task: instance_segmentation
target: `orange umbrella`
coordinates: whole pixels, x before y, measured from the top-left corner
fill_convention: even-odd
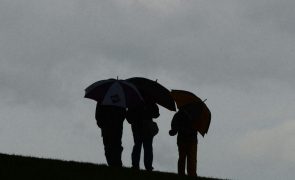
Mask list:
[[[194,94],[188,91],[182,90],[173,90],[172,89],[171,94],[177,105],[178,109],[182,109],[185,110],[193,121],[193,122],[192,126],[203,136],[207,133],[210,125],[211,119],[211,113],[209,109],[205,103],[198,97]]]

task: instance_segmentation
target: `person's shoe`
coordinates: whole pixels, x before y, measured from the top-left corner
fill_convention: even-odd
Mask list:
[[[152,167],[148,168],[145,169],[148,171],[153,171],[154,168]]]
[[[136,170],[140,170],[140,168],[138,167],[132,166],[131,169]]]

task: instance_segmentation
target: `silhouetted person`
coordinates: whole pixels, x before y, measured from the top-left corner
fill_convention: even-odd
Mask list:
[[[150,171],[154,170],[152,165],[153,161],[153,147],[152,145],[154,136],[158,133],[159,130],[157,124],[151,119],[159,117],[159,109],[157,105],[153,103],[148,103],[150,104],[145,104],[144,106],[140,106],[133,108],[129,108],[126,116],[127,120],[131,125],[134,141],[134,145],[132,153],[132,168],[137,169],[141,168],[140,167],[140,159],[141,149],[143,145],[144,153],[144,165],[146,170]]]
[[[104,106],[98,105],[97,104],[95,117],[97,121],[97,125],[101,128],[101,133],[103,140],[104,147],[106,159],[109,166],[123,167],[122,166],[122,162],[121,157],[123,149],[121,138],[122,140],[123,122],[126,116],[126,112],[125,108],[118,107],[114,106]]]
[[[171,125],[171,129],[168,133],[172,136],[178,134],[177,139],[178,150],[179,154],[178,165],[178,174],[181,175],[185,175],[186,160],[187,162],[187,174],[190,176],[197,176],[196,169],[197,171],[197,145],[198,143],[197,132],[192,126],[192,121],[189,115],[185,110],[180,108],[181,109],[177,112],[176,112],[172,120]]]

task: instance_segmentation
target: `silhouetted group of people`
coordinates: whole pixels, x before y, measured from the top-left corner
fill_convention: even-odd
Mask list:
[[[151,171],[153,170],[153,139],[159,130],[157,124],[152,120],[159,117],[159,109],[156,103],[147,103],[146,104],[126,109],[124,108],[113,106],[107,106],[97,105],[95,117],[97,121],[97,125],[101,128],[101,135],[102,135],[106,159],[109,166],[122,167],[122,162],[121,157],[123,149],[122,144],[123,124],[125,117],[131,126],[134,142],[134,144],[131,156],[132,160],[132,168],[139,169],[141,150],[143,146],[144,153],[144,165],[146,170]],[[184,110],[180,109],[175,114],[171,122],[171,130],[169,131],[169,135],[173,136],[177,134],[177,142],[179,155],[178,164],[178,174],[185,175],[186,161],[187,163],[187,174],[190,176],[196,176],[197,148],[198,139],[196,130],[192,128],[192,123],[187,113]]]

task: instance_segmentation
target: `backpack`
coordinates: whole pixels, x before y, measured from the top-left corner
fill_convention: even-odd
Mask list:
[[[143,126],[142,133],[143,137],[149,137],[154,136],[158,134],[159,130],[157,123],[151,120],[147,120],[149,121],[145,121],[143,122]]]
[[[150,126],[150,130],[152,135],[154,136],[158,134],[159,130],[157,123],[153,121],[151,121]]]

